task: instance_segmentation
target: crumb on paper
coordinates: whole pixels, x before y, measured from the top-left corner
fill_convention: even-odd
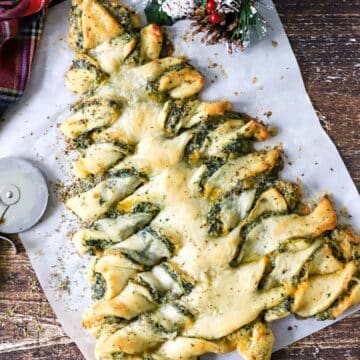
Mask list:
[[[272,125],[271,127],[270,125],[268,129],[272,137],[273,136],[277,136],[279,132],[279,128],[276,126]]]
[[[58,288],[58,290],[63,291],[69,294],[71,293],[70,288],[70,286],[71,282],[69,277],[67,275],[66,278],[60,282],[60,284]]]
[[[272,115],[272,111],[267,111],[263,113],[265,114],[264,115],[268,118],[270,118]]]
[[[41,249],[40,249],[36,251],[35,254],[36,256],[41,257],[45,255],[44,251]]]
[[[64,203],[68,196],[66,187],[63,182],[59,181],[50,181],[50,184],[51,188],[55,195],[58,200]]]
[[[234,91],[234,95],[237,96],[239,96],[239,93],[236,91]]]
[[[272,40],[272,45],[273,47],[277,47],[278,46],[278,42],[276,40]]]
[[[343,217],[347,218],[351,218],[351,216],[348,211],[346,207],[344,206],[342,206],[339,210],[340,215]]]
[[[189,31],[187,31],[183,33],[181,37],[183,41],[188,43],[189,42],[194,41],[194,37],[192,33]]]
[[[221,76],[225,79],[229,78],[228,77],[228,75],[225,70],[223,66],[223,65],[213,61],[212,59],[208,58],[208,68],[211,69],[218,69],[220,73]]]
[[[219,64],[215,62],[210,59],[208,59],[208,64],[209,62],[208,68],[211,69],[216,68],[220,65]]]
[[[55,270],[50,273],[50,287],[56,291],[59,298],[62,298],[62,293],[65,293],[69,295],[71,294],[71,288],[70,290],[71,281],[68,275],[64,278],[62,278],[61,273]]]
[[[256,84],[258,80],[257,77],[253,77],[251,80],[252,84]]]
[[[222,75],[224,79],[227,79],[228,77],[228,75],[225,70],[223,66],[220,64],[219,66],[220,70],[220,74]]]

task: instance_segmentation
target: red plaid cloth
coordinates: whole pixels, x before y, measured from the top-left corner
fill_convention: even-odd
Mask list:
[[[2,115],[9,106],[20,98],[24,91],[26,84],[29,79],[32,63],[37,44],[42,30],[44,16],[49,0],[0,0],[0,115]]]

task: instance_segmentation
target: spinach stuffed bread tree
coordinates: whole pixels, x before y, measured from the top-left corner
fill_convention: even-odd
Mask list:
[[[204,77],[185,58],[166,54],[163,30],[154,24],[141,28],[137,15],[130,9],[112,0],[73,0],[70,16],[70,45],[76,53],[75,59],[64,79],[71,91],[84,95],[72,108],[72,114],[60,125],[70,147],[78,156],[72,171],[84,188],[67,199],[66,204],[82,223],[81,228],[74,233],[72,239],[80,254],[89,253],[96,257],[88,272],[95,302],[83,315],[83,326],[97,338],[95,353],[97,359],[194,359],[207,352],[224,353],[237,349],[247,359],[270,359],[274,338],[267,323],[294,313],[299,317],[333,318],[360,301],[359,262],[360,240],[351,230],[339,225],[334,207],[326,195],[312,204],[302,203],[300,186],[280,179],[279,174],[283,166],[282,148],[258,148],[271,134],[263,123],[244,114],[235,112],[228,101],[204,102],[198,96],[204,84]]]

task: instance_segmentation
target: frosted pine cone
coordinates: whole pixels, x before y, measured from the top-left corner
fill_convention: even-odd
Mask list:
[[[242,0],[219,0],[215,3],[217,3],[217,7],[216,9],[218,12],[227,14],[230,13],[236,13],[240,11],[241,1]]]

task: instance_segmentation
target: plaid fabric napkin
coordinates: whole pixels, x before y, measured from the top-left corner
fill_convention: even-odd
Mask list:
[[[44,17],[49,0],[0,0],[0,115],[2,115],[8,107],[20,98],[24,91],[26,84],[29,79],[33,58],[42,29]]]

